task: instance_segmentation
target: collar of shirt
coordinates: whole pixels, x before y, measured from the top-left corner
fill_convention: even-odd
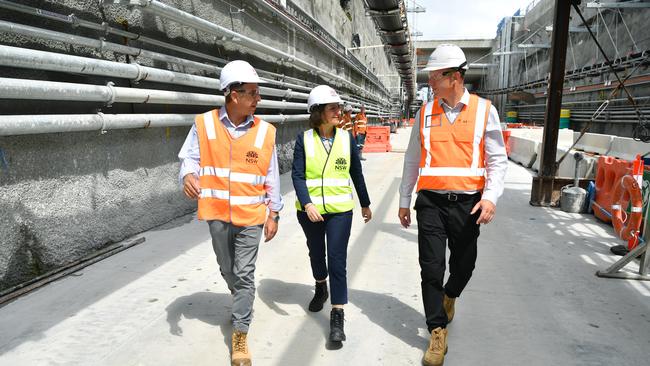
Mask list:
[[[222,123],[228,128],[232,128],[236,130],[239,129],[246,130],[250,128],[254,122],[254,117],[251,115],[247,116],[246,121],[245,121],[237,126],[235,126],[229,118],[225,107],[219,109],[219,118]]]
[[[462,108],[464,106],[469,104],[470,95],[466,88],[465,88],[462,96],[460,100],[457,105],[452,108],[445,103],[441,97],[439,100],[439,104],[444,110],[448,112],[451,111],[455,111],[459,112]]]

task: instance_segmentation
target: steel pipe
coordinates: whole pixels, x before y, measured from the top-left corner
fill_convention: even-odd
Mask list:
[[[348,57],[334,48],[328,43],[326,42],[316,33],[303,24],[299,23],[290,16],[271,3],[275,3],[267,0],[257,0],[258,3],[264,6],[275,14],[281,17],[299,29],[303,34],[308,35],[319,41],[324,47],[328,49],[351,67],[361,74],[369,81],[379,88],[384,94],[388,95],[388,92],[383,84],[378,80],[372,79],[369,75],[368,70],[361,70],[359,66],[354,64]],[[354,54],[349,57],[355,58]],[[342,44],[341,47],[345,47]]]
[[[67,34],[0,20],[0,32],[5,32],[44,39],[93,48],[102,51],[109,51],[137,57],[140,56],[160,61],[181,65],[192,68],[217,72],[222,69],[219,67],[158,53],[137,48],[85,37]]]
[[[226,102],[223,96],[203,94],[132,88],[116,87],[110,84],[105,86],[20,79],[0,78],[0,98],[9,99],[80,101],[95,102],[102,102],[109,105],[115,103],[165,104],[182,105],[198,105],[221,106]],[[279,101],[269,101],[263,100],[258,103],[258,108],[298,110],[306,110],[308,104]]]
[[[24,115],[0,116],[0,136],[52,133],[91,131],[105,131],[119,129],[135,129],[144,128],[190,126],[194,123],[195,114],[107,114],[99,113],[97,114],[55,115]],[[308,121],[309,115],[281,115],[256,115],[261,119],[273,123]]]
[[[169,49],[174,51],[225,64],[227,61],[220,58],[209,55],[160,41],[135,33],[111,27],[106,23],[99,24],[80,19],[73,14],[65,15],[31,7],[26,5],[13,3],[5,0],[0,0],[0,8],[7,9],[28,14],[62,22],[72,25],[74,27],[82,27],[120,36],[143,43]],[[258,70],[258,73],[263,76],[291,80],[298,83],[302,83],[305,85],[288,83],[272,79],[266,80],[271,84],[296,90],[310,91],[316,84],[288,76],[264,70]]]
[[[284,61],[292,63],[306,70],[314,72],[324,77],[341,82],[353,89],[358,91],[363,95],[368,94],[365,90],[344,78],[327,71],[287,53],[279,50],[273,47],[208,21],[155,0],[130,0],[129,5],[140,6],[143,11],[158,15],[207,33],[220,36],[247,47],[276,57]],[[372,95],[370,99],[376,99]],[[117,2],[119,5],[123,2]]]
[[[220,90],[219,80],[214,78],[199,76],[142,66],[136,63],[128,64],[116,62],[28,49],[0,45],[0,65],[6,66],[92,75],[115,77],[129,79],[135,81],[148,81]],[[282,90],[265,87],[260,87],[260,94],[281,97],[288,99],[307,99],[309,94],[286,90]]]

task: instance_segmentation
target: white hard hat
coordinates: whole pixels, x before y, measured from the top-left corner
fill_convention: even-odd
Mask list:
[[[343,109],[345,113],[349,112],[352,112],[353,108],[350,104],[346,104]]]
[[[468,68],[467,61],[464,53],[458,45],[450,44],[440,44],[431,54],[425,67],[422,71],[433,71],[450,68],[455,68],[467,70]]]
[[[220,87],[223,92],[233,83],[265,83],[259,77],[255,70],[248,62],[241,60],[235,60],[226,64],[221,71],[220,78]]]
[[[309,94],[308,101],[308,112],[312,112],[312,107],[319,105],[327,104],[332,103],[337,103],[341,104],[342,100],[338,94],[334,89],[327,85],[319,85],[314,87]]]

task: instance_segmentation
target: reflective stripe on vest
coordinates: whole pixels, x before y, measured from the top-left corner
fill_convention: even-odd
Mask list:
[[[352,210],[354,206],[354,200],[352,192],[352,183],[349,173],[351,160],[350,143],[350,136],[348,132],[337,128],[335,134],[335,138],[329,153],[325,149],[318,133],[314,129],[306,131],[303,136],[305,155],[305,177],[311,201],[321,214],[345,212]],[[300,202],[296,199],[296,209],[302,210]]]
[[[355,121],[356,129],[357,133],[365,133],[367,129],[367,119],[365,115],[360,113],[355,116]]]
[[[263,224],[266,217],[265,191],[264,184],[275,144],[275,127],[255,117],[253,124],[246,133],[234,140],[224,125],[218,119],[219,109],[196,116],[196,125],[200,148],[200,195],[198,203],[198,217],[202,220],[218,220],[232,223],[237,226],[250,226]]]
[[[352,130],[353,126],[353,123],[351,117],[347,115],[343,115],[343,116],[340,122],[337,127],[343,129],[347,131]]]
[[[436,190],[467,191],[482,190],[485,183],[485,177],[484,136],[487,124],[488,115],[491,103],[487,100],[474,95],[470,95],[469,105],[463,107],[453,124],[449,122],[437,99],[424,105],[420,111],[420,127],[421,147],[420,174],[417,189]]]

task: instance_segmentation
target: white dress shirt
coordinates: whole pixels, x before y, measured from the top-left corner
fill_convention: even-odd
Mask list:
[[[484,189],[482,193],[482,198],[490,201],[496,205],[498,199],[503,192],[505,175],[507,168],[507,157],[501,129],[499,116],[495,107],[491,104],[484,138],[485,142],[484,146],[485,150],[486,168],[487,175]],[[421,154],[420,127],[420,115],[422,108],[417,113],[404,160],[402,179],[400,187],[400,208],[409,208],[411,204],[412,193],[419,176],[419,166]],[[463,95],[457,105],[452,108],[439,99],[440,105],[443,109],[448,120],[453,124],[463,107],[469,103],[470,95],[466,88]],[[468,194],[476,193],[478,191],[454,191],[452,193]],[[451,191],[436,190],[435,192],[446,193]]]
[[[199,141],[196,128],[196,124],[194,124],[191,129],[178,155],[181,162],[179,177],[180,184],[183,185],[183,177],[188,174],[194,174],[198,179],[200,168],[200,158]],[[284,203],[281,195],[278,163],[276,147],[274,146],[272,155],[265,182],[266,197],[265,202],[271,211],[279,212],[283,207]],[[225,106],[219,110],[219,119],[229,132],[233,139],[237,139],[248,131],[252,125],[254,120],[253,116],[249,115],[245,121],[236,127],[229,119]]]

